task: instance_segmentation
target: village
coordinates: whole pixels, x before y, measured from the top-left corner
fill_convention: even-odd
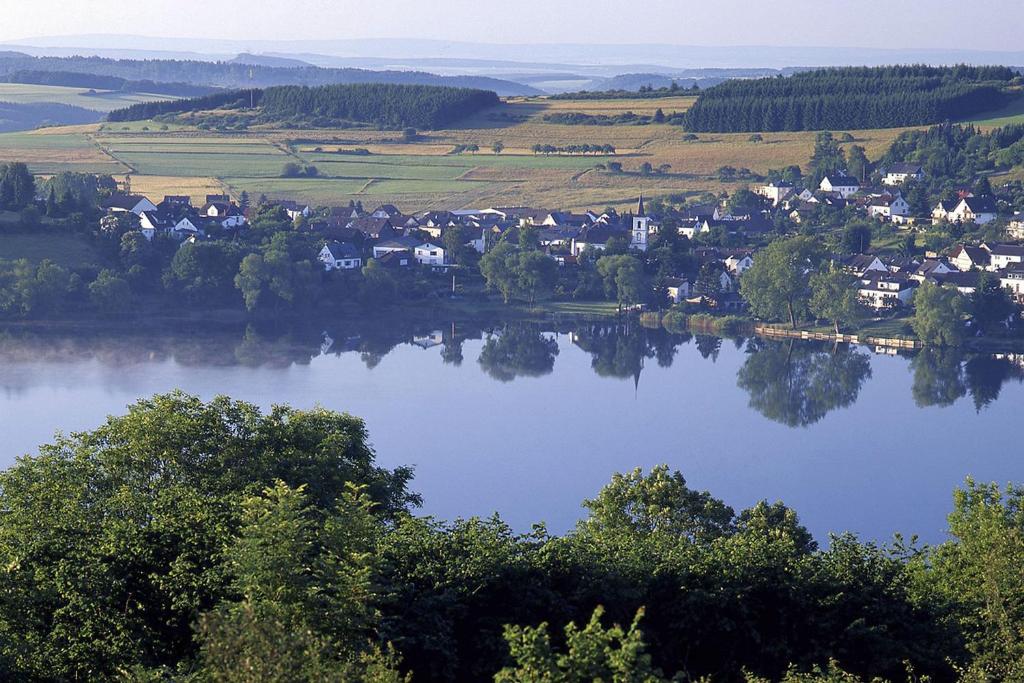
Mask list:
[[[481,256],[502,241],[519,242],[521,232],[528,231],[536,247],[564,269],[574,269],[585,255],[626,252],[642,256],[662,231],[671,230],[687,240],[694,256],[687,272],[662,273],[652,286],[673,304],[686,304],[717,312],[740,312],[746,308],[738,285],[766,242],[778,235],[780,224],[806,228],[822,208],[843,209],[867,221],[913,235],[940,225],[973,226],[1005,225],[1004,240],[956,244],[943,251],[877,253],[867,248],[830,253],[831,262],[853,277],[859,303],[880,315],[912,306],[914,292],[924,281],[971,296],[977,287],[979,271],[994,274],[1019,308],[1024,304],[1024,216],[1000,215],[995,198],[963,189],[955,200],[938,202],[929,216],[913,215],[903,192],[906,186],[925,179],[922,166],[896,163],[879,174],[879,186],[866,186],[853,177],[838,173],[826,175],[814,189],[778,179],[745,191],[759,198],[760,205],[739,215],[729,210],[729,199],[674,207],[659,202],[657,211],[649,209],[641,193],[631,211],[620,213],[611,208],[577,213],[544,208],[500,207],[407,213],[388,203],[366,211],[359,202],[340,207],[314,207],[295,201],[262,199],[258,206],[236,203],[228,194],[208,195],[203,206],[194,206],[189,196],[166,196],[157,203],[138,194],[115,193],[102,204],[112,220],[129,213],[137,217],[137,230],[149,241],[159,235],[182,243],[231,238],[245,231],[257,209],[277,208],[299,229],[322,242],[317,258],[326,272],[359,270],[372,261],[387,269],[424,268],[435,274],[459,268],[454,251],[460,245]]]

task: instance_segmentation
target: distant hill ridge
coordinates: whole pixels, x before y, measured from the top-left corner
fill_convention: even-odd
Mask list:
[[[503,96],[543,94],[538,89],[515,82],[480,76],[442,76],[418,71],[375,71],[351,68],[324,68],[312,66],[287,67],[262,65],[236,61],[222,62],[158,59],[149,60],[115,59],[96,57],[36,57],[16,52],[2,52],[0,56],[0,80],[18,72],[69,72],[118,77],[123,79],[161,83],[182,83],[223,88],[243,88],[300,85],[315,86],[337,84],[378,83],[445,86],[491,90]]]

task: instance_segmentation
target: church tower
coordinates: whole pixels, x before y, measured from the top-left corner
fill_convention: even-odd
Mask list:
[[[636,214],[632,218],[632,227],[631,248],[646,251],[651,230],[651,218],[646,215],[642,192],[639,197]]]

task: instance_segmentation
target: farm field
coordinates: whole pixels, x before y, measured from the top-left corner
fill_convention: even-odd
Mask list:
[[[765,133],[762,142],[751,142],[749,134],[701,134],[696,141],[684,141],[680,127],[661,124],[623,126],[557,125],[544,121],[544,115],[555,111],[613,115],[627,111],[650,116],[659,107],[667,114],[687,109],[695,98],[684,97],[626,100],[547,100],[540,98],[516,98],[464,121],[459,128],[423,132],[415,142],[404,141],[400,132],[365,129],[286,130],[257,128],[246,132],[220,133],[164,123],[103,124],[0,136],[0,158],[24,159],[37,174],[65,169],[132,175],[132,190],[155,195],[182,193],[198,197],[221,190],[275,198],[292,198],[315,204],[341,205],[353,200],[394,204],[408,211],[488,205],[520,204],[569,209],[625,207],[634,202],[639,190],[650,196],[730,191],[743,185],[721,183],[716,172],[725,165],[760,173],[792,164],[806,165],[813,148],[815,132]],[[880,157],[901,129],[849,131],[871,158]],[[613,145],[616,155],[534,154],[530,149],[537,144],[565,147],[572,145]],[[316,165],[319,178],[280,178],[283,165],[289,162]],[[643,163],[667,168],[664,174],[643,176],[638,172]],[[454,153],[458,145],[478,145],[477,153]],[[623,173],[614,173],[606,167],[612,161],[622,165]],[[505,147],[500,155],[490,150],[497,141]]]
[[[90,89],[30,84],[0,83],[0,101],[23,104],[47,102],[71,105],[105,113],[141,102],[174,99],[168,96],[125,93],[114,91],[97,91],[90,93]]]

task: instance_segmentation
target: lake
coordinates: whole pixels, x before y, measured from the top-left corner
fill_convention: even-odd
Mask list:
[[[206,398],[222,393],[259,404],[319,405],[365,418],[381,465],[414,465],[413,488],[424,496],[423,513],[449,518],[498,513],[520,531],[541,520],[554,532],[566,531],[582,514],[580,502],[596,493],[613,473],[665,463],[683,473],[692,487],[706,489],[738,510],[763,499],[785,501],[822,542],[830,532],[849,531],[884,542],[895,532],[941,542],[954,488],[968,476],[987,481],[1024,481],[1024,451],[1020,444],[1024,367],[1021,359],[931,351],[905,356],[879,354],[868,348],[672,334],[631,324],[397,323],[381,321],[284,331],[245,329],[116,330],[103,333],[6,331],[0,334],[0,461],[4,467],[61,431],[88,430],[140,397],[179,388]]]

